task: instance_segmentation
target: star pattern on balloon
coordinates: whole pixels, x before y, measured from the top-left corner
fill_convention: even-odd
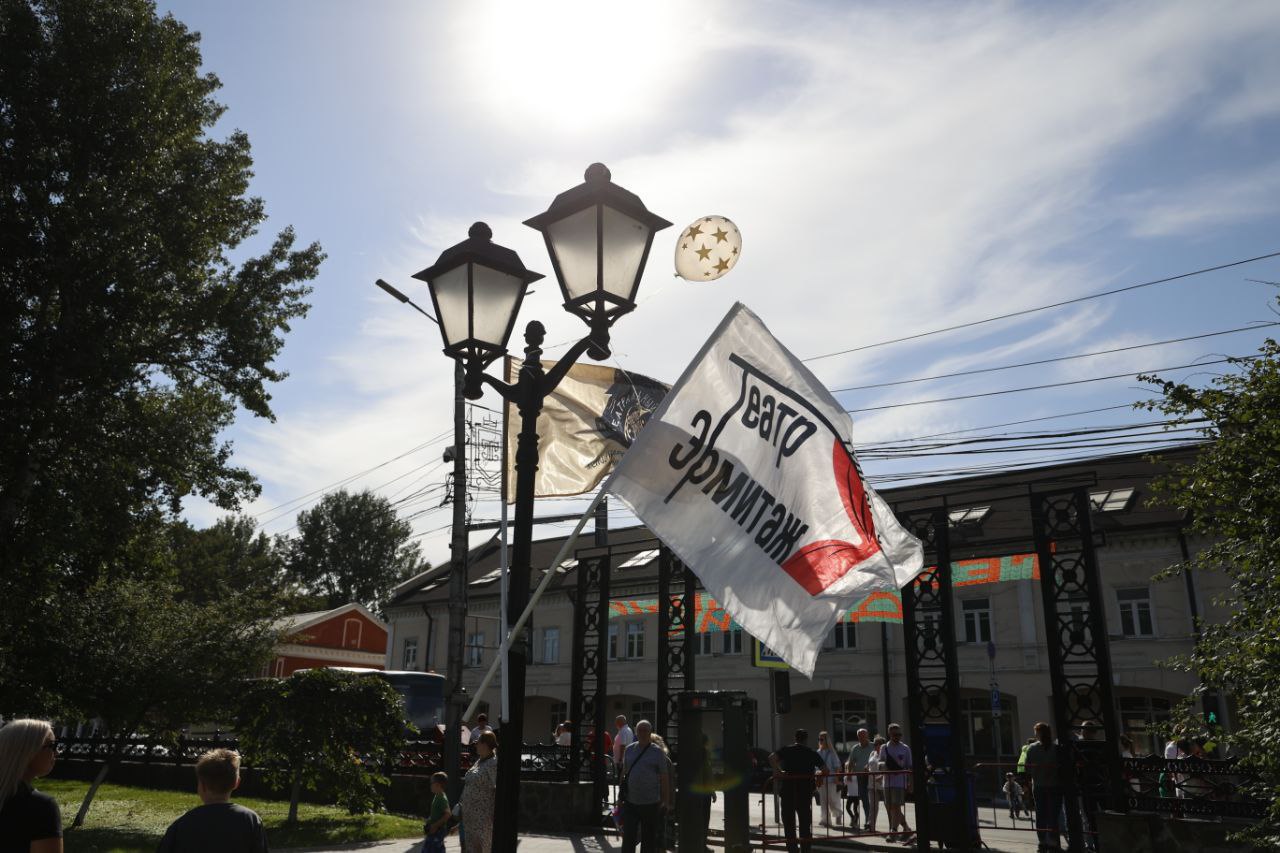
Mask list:
[[[696,220],[682,232],[675,253],[676,275],[691,281],[713,281],[724,275],[736,265],[740,255],[742,242],[741,233],[732,221],[722,216],[704,216]]]

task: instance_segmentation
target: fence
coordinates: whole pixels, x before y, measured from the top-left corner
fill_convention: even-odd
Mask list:
[[[183,734],[174,739],[150,736],[135,736],[125,739],[119,753],[123,760],[134,763],[164,765],[193,765],[202,753],[215,748],[239,749],[239,742],[235,736],[227,733],[217,732],[206,736],[190,736]],[[532,780],[549,781],[569,781],[575,772],[569,746],[526,744],[522,750],[521,777]],[[444,768],[442,743],[430,740],[408,741],[398,755],[391,772],[402,775],[429,775]],[[119,744],[115,737],[92,735],[88,736],[65,736],[58,739],[58,756],[60,760],[106,761],[110,758]],[[474,760],[474,749],[470,746],[462,748],[461,767],[466,771]],[[577,778],[588,781],[590,777],[585,769],[577,769]]]

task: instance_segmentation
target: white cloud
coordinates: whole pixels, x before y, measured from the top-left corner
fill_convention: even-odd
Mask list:
[[[413,273],[481,217],[535,269],[551,272],[536,235],[518,223],[576,181],[591,159],[605,159],[619,183],[639,193],[652,209],[677,223],[656,240],[638,310],[614,329],[615,354],[628,368],[672,380],[735,299],[747,302],[798,355],[809,356],[1040,304],[1097,289],[1105,256],[1089,239],[1106,225],[1127,222],[1142,237],[1182,234],[1195,227],[1234,221],[1241,210],[1271,211],[1280,173],[1205,178],[1187,192],[1134,197],[1112,210],[1101,175],[1118,159],[1185,117],[1190,103],[1215,91],[1214,68],[1224,54],[1244,64],[1264,55],[1280,34],[1280,6],[1240,3],[1229,13],[1202,4],[1149,4],[1076,7],[849,7],[841,5],[717,6],[719,18],[698,17],[697,31],[716,47],[699,54],[681,40],[663,90],[587,127],[573,121],[546,135],[532,122],[513,135],[510,116],[467,114],[466,75],[442,76],[435,84],[456,93],[457,124],[511,135],[502,167],[477,178],[476,200],[443,199],[381,255],[387,269]],[[451,368],[419,319],[386,300],[372,301],[329,361],[334,394],[244,431],[236,458],[262,476],[268,491],[261,505],[309,491],[448,429]],[[1091,308],[825,360],[815,367],[831,386],[981,365],[1097,340],[1109,311]],[[714,286],[671,281],[669,257],[678,228],[709,212],[733,217],[745,236],[742,263]],[[858,418],[860,436],[891,437],[1068,410],[1073,398],[1065,393],[1056,404],[1022,403],[997,411],[993,404],[892,410]],[[584,329],[559,309],[555,283],[547,280],[527,302],[524,317],[546,321],[549,345],[573,339]],[[575,107],[571,80],[545,104],[522,104],[516,114]],[[424,539],[433,558],[444,554],[445,533]],[[582,67],[581,74],[628,74],[619,67]],[[655,5],[652,15],[673,14],[671,6]],[[419,529],[438,527],[439,513]]]
[[[1167,191],[1154,191],[1134,195],[1121,202],[1131,210],[1131,232],[1136,236],[1145,238],[1187,236],[1203,236],[1215,228],[1251,220],[1280,210],[1280,164],[1244,175],[1228,173],[1209,176]]]

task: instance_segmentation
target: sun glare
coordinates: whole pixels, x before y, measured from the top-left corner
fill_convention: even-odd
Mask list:
[[[472,3],[459,13],[454,43],[467,70],[468,91],[457,93],[469,106],[502,125],[520,125],[540,132],[602,130],[640,118],[658,108],[683,66],[682,39],[665,3],[570,0],[540,0],[536,2],[494,2]]]

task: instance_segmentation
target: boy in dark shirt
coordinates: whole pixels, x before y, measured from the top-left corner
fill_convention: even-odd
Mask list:
[[[197,788],[202,804],[183,815],[167,829],[157,853],[268,853],[266,834],[259,816],[251,810],[229,801],[231,794],[240,784],[239,772],[240,756],[234,750],[216,749],[203,754],[196,763]]]

